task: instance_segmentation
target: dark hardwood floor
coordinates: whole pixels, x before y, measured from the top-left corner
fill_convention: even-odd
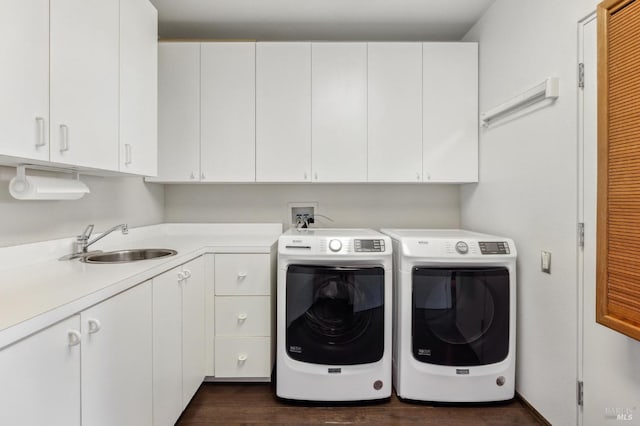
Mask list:
[[[521,402],[517,400],[507,404],[491,406],[438,406],[401,402],[394,395],[390,401],[377,404],[356,406],[308,406],[284,403],[277,400],[271,384],[244,384],[204,383],[200,388],[177,423],[178,425],[237,424],[388,424],[405,425],[409,424],[436,425],[542,425]]]

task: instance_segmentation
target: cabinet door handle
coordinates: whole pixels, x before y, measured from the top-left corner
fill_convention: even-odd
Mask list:
[[[201,180],[205,180],[206,178],[205,174],[204,173],[203,171],[201,174]]]
[[[195,174],[192,172],[191,171],[190,178],[191,180],[195,179]]]
[[[86,322],[88,323],[88,332],[91,334],[97,333],[101,328],[101,324],[99,320],[95,319],[90,319]]]
[[[68,333],[68,345],[71,346],[75,346],[81,343],[81,335],[78,331],[74,330],[69,330]]]
[[[237,317],[239,322],[244,322],[248,317],[249,316],[245,313],[239,313]]]
[[[239,363],[243,363],[248,359],[248,355],[244,354],[239,354],[238,357],[238,361]]]
[[[125,144],[125,165],[130,165],[132,162],[132,148],[130,144]]]
[[[239,280],[241,280],[247,277],[248,274],[245,272],[238,272],[238,274],[237,275]]]
[[[67,125],[63,124],[61,125],[60,126],[60,153],[65,152],[69,150],[68,127]]]
[[[181,271],[177,273],[178,282],[184,281],[187,278],[184,272],[182,271]]]
[[[418,172],[416,172],[416,178],[419,182],[421,180],[420,173]]]
[[[308,175],[306,171],[304,174],[304,180],[306,181],[308,179]]]
[[[36,142],[35,146],[37,147],[41,147],[46,145],[45,136],[45,122],[44,118],[40,117],[35,117],[36,123]]]
[[[186,280],[187,279],[191,278],[192,275],[190,270],[186,269],[182,272],[184,272],[184,276]]]
[[[318,180],[318,175],[316,172],[314,175],[315,180]]]

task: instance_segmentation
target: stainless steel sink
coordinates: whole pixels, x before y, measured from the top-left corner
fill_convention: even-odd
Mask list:
[[[136,249],[112,251],[108,252],[93,253],[82,257],[81,261],[88,263],[95,263],[99,264],[110,263],[125,263],[143,260],[160,258],[170,256],[176,255],[177,251],[170,249],[161,249],[153,248],[151,249]]]

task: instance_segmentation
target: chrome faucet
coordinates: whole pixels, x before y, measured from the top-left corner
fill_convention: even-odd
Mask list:
[[[121,229],[122,234],[128,234],[128,224],[122,224],[115,226],[104,232],[99,236],[91,240],[89,240],[94,228],[94,224],[89,224],[81,235],[77,236],[74,242],[74,250],[71,254],[63,256],[58,260],[68,260],[84,256],[88,251],[88,247],[115,231]]]

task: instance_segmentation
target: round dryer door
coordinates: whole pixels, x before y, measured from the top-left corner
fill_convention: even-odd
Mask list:
[[[412,306],[412,344],[414,358],[422,362],[441,365],[456,366],[474,366],[492,364],[504,360],[508,354],[509,342],[510,297],[509,292],[509,273],[506,268],[448,269],[415,267],[412,276],[413,285]]]

